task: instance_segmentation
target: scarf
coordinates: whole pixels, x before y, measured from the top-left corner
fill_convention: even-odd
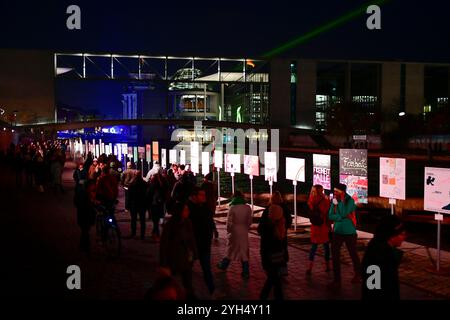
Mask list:
[[[246,201],[241,197],[234,197],[231,202],[230,205],[231,206],[235,205],[246,204]]]

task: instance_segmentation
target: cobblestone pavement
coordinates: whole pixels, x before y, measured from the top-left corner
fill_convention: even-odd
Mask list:
[[[1,238],[2,250],[8,263],[2,263],[1,271],[4,276],[1,293],[3,297],[31,296],[38,298],[48,298],[69,300],[88,299],[108,299],[127,300],[142,299],[146,291],[155,279],[155,270],[158,264],[158,244],[151,241],[150,236],[152,222],[148,221],[146,241],[131,239],[122,241],[123,248],[121,257],[117,260],[108,260],[101,246],[97,244],[93,235],[91,239],[93,247],[92,253],[89,258],[78,250],[79,230],[76,224],[75,210],[72,203],[73,193],[73,184],[71,180],[71,170],[66,169],[63,177],[66,193],[62,194],[49,190],[42,194],[33,189],[17,189],[12,174],[5,173],[2,177],[0,193],[7,208],[1,210],[2,231]],[[292,239],[289,249],[290,261],[288,268],[289,274],[284,281],[284,290],[286,299],[360,299],[360,286],[350,284],[352,273],[350,265],[343,265],[343,286],[340,292],[331,292],[326,290],[326,284],[332,280],[332,272],[327,273],[319,255],[311,277],[305,276],[308,244]],[[234,299],[257,300],[265,279],[265,275],[260,265],[259,248],[259,238],[253,230],[250,236],[250,279],[246,280],[241,277],[241,264],[235,260],[226,272],[220,271],[216,266],[221,259],[226,247],[225,226],[219,217],[217,221],[220,237],[212,246],[212,267],[217,289],[215,299]],[[71,264],[80,265],[82,276],[82,289],[69,291],[66,287],[66,268]],[[403,284],[401,289],[403,299],[437,299],[437,295]],[[194,286],[200,299],[212,299],[207,291],[199,264],[194,265]],[[129,233],[129,216],[122,211],[123,199],[120,201],[117,216],[123,236]],[[408,282],[409,278],[402,277],[402,280]]]

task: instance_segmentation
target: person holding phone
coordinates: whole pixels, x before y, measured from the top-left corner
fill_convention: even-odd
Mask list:
[[[328,213],[329,220],[334,222],[332,241],[332,256],[334,276],[334,280],[329,286],[330,289],[335,289],[341,287],[340,250],[344,242],[352,260],[354,272],[354,275],[351,281],[353,283],[360,283],[361,279],[360,272],[360,260],[356,248],[357,241],[356,222],[356,205],[352,197],[346,193],[346,184],[339,183],[334,189],[334,197]]]

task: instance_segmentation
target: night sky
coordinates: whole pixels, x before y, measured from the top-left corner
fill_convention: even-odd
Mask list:
[[[286,1],[211,1],[207,2],[175,1],[143,1],[129,0],[118,3],[110,1],[2,1],[0,5],[0,22],[1,48],[24,48],[47,49],[59,51],[97,51],[199,56],[261,57],[264,53],[354,10],[368,2],[348,0],[310,1],[297,1],[290,3]],[[450,4],[446,1],[421,1],[419,5],[412,1],[391,0],[382,5],[382,30],[369,31],[366,27],[367,13],[334,29],[321,34],[313,39],[283,54],[283,55],[316,58],[363,59],[373,60],[380,59],[422,61],[450,62]],[[82,31],[69,31],[66,27],[66,7],[72,4],[80,5],[82,13]]]

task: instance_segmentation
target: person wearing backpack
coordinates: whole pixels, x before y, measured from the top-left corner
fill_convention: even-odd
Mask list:
[[[328,216],[328,211],[330,207],[330,200],[324,193],[323,185],[314,185],[311,190],[307,204],[308,206],[309,216],[311,224],[311,247],[309,255],[309,265],[306,274],[311,275],[317,249],[319,245],[323,245],[325,260],[325,268],[327,272],[330,270],[330,257],[329,234],[331,226]]]
[[[354,276],[351,281],[351,283],[360,283],[361,279],[360,270],[360,260],[356,248],[357,241],[356,222],[356,213],[355,215],[356,206],[352,197],[346,193],[346,184],[339,183],[334,189],[334,198],[329,210],[329,219],[334,222],[332,240],[332,253],[334,276],[334,281],[329,286],[330,289],[338,289],[341,285],[340,252],[343,242],[345,244],[352,260],[354,272]]]

